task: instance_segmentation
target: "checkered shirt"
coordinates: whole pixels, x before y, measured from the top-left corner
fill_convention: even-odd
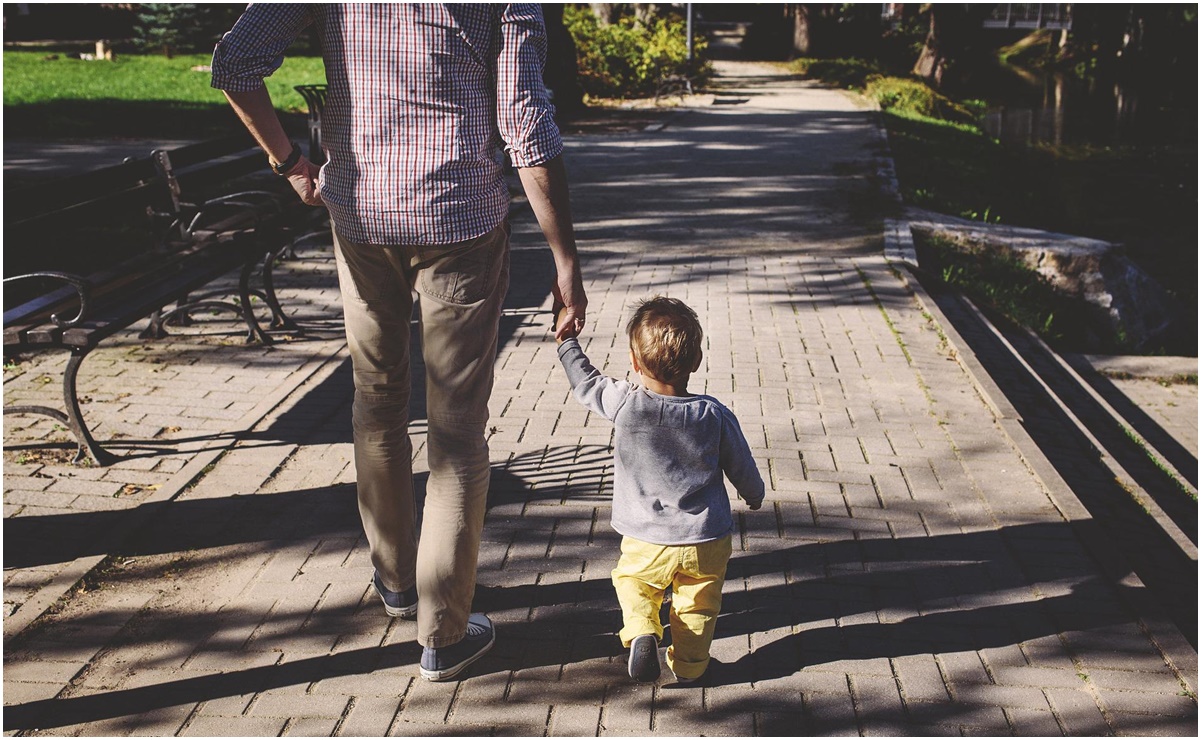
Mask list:
[[[541,76],[546,54],[546,35],[540,6],[531,4],[264,4],[252,4],[214,49],[212,87],[230,91],[252,92],[283,63],[284,51],[311,22],[316,24],[323,52],[328,86],[322,117],[322,141],[329,160],[321,169],[320,192],[342,237],[357,243],[430,245],[452,243],[477,237],[494,229],[507,214],[508,194],[498,155],[503,145],[515,167],[537,166],[561,154],[562,142]]]

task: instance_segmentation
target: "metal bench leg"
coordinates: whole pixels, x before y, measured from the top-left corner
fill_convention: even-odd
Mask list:
[[[256,266],[255,262],[247,260],[242,269],[239,285],[242,315],[248,327],[247,344],[251,344],[257,341],[263,344],[272,344],[272,340],[261,328],[253,312],[251,303],[250,278]]]
[[[90,454],[95,462],[103,468],[117,461],[118,457],[102,449],[92,436],[84,421],[78,401],[76,382],[78,370],[90,349],[72,348],[71,355],[64,373],[64,396],[68,426],[76,437],[80,446],[73,462],[78,463],[82,461],[86,452]]]
[[[149,326],[139,333],[139,338],[146,339],[161,339],[169,335],[165,328],[165,324],[166,320],[161,309],[157,309],[149,316]]]
[[[89,453],[98,466],[105,467],[121,459],[101,448],[91,434],[84,421],[77,397],[76,382],[79,367],[90,350],[85,348],[72,348],[71,355],[64,373],[63,391],[66,413],[49,407],[30,405],[6,406],[3,412],[12,414],[31,413],[47,416],[67,426],[75,437],[78,447],[77,452],[72,462],[78,465]]]
[[[269,252],[264,262],[262,271],[264,292],[264,299],[272,311],[272,318],[271,328],[286,330],[298,333],[304,332],[292,319],[283,312],[274,289],[273,280],[273,270],[276,262],[284,251],[290,248],[292,241],[278,249]]]

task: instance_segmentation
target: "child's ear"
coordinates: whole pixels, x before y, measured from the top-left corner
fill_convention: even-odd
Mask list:
[[[691,371],[693,373],[697,372],[702,363],[703,359],[703,351],[698,351],[697,359]]]
[[[640,373],[642,372],[636,355],[632,348],[629,351],[629,358],[633,369],[635,373]]]

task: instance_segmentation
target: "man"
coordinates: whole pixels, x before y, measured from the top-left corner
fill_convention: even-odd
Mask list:
[[[221,89],[280,175],[287,177],[304,203],[329,207],[356,389],[353,416],[359,508],[376,570],[373,582],[389,616],[417,617],[422,676],[435,681],[451,679],[491,648],[496,632],[487,616],[470,613],[490,472],[485,432],[497,345],[499,315],[508,283],[508,193],[497,157],[502,141],[553,253],[557,273],[553,303],[566,309],[556,333],[562,336],[582,328],[586,303],[575,246],[560,137],[540,74],[545,60],[545,30],[538,5],[346,4],[252,4],[214,49],[212,86]],[[328,162],[318,171],[285,134],[262,80],[281,65],[286,47],[311,23],[317,24],[329,83],[322,131]],[[422,346],[426,366],[428,481],[421,538],[416,537],[408,416],[412,290],[419,294]]]

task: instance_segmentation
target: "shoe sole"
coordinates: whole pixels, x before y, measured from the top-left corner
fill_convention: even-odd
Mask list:
[[[474,654],[458,664],[449,668],[438,671],[420,668],[420,675],[427,680],[434,682],[439,682],[448,680],[455,677],[464,670],[471,664],[486,654],[494,646],[496,637],[495,627],[493,629],[491,637],[487,644]]]
[[[631,651],[628,664],[628,671],[631,678],[637,681],[648,682],[656,680],[660,675],[661,671],[659,663],[657,641],[650,637],[644,638],[636,638],[631,645]]]

